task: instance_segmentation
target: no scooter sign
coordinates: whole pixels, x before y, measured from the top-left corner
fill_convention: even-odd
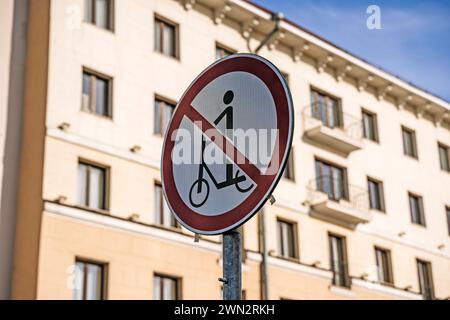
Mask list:
[[[258,55],[250,54],[235,54],[217,61],[201,73],[191,84],[177,105],[165,135],[162,157],[162,184],[167,203],[177,220],[188,229],[199,234],[219,234],[236,228],[252,217],[261,208],[271,195],[281,176],[288,158],[292,140],[294,121],[293,105],[288,86],[280,71],[271,63]]]

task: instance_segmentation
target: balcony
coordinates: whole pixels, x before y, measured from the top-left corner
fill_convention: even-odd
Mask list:
[[[369,203],[368,192],[363,188],[347,184],[340,179],[336,179],[330,176],[324,176],[312,180],[308,183],[307,190],[307,202],[311,209],[311,215],[321,219],[327,220],[331,222],[353,228],[360,223],[366,223],[372,220],[372,216],[369,210]]]
[[[361,120],[345,113],[340,112],[334,108],[320,104],[312,104],[305,107],[302,112],[303,120],[304,133],[310,140],[326,146],[347,155],[353,151],[358,150],[363,148],[363,139],[362,141],[363,131]]]

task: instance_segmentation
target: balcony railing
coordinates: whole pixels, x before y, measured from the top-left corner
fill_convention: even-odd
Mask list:
[[[371,220],[371,216],[369,210],[369,199],[367,190],[363,188],[346,183],[343,179],[338,179],[331,176],[321,176],[310,181],[307,186],[307,192],[308,202],[313,210],[321,214],[340,221],[351,224],[356,224],[362,222],[367,222]]]
[[[308,137],[321,143],[323,143],[333,148],[336,148],[346,153],[362,148],[363,127],[361,120],[351,115],[341,112],[339,108],[317,103],[313,103],[304,107],[302,114],[305,133]]]

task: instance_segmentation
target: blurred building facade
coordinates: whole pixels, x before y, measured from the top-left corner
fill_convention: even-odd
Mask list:
[[[179,97],[198,73],[215,60],[227,54],[253,51],[274,27],[272,12],[243,0],[45,0],[15,1],[2,1],[2,23],[10,21],[9,28],[2,29],[2,66],[22,66],[23,79],[13,91],[2,77],[2,107],[2,113],[13,96],[23,97],[23,103],[18,103],[17,137],[21,137],[12,166],[3,169],[17,185],[10,189],[10,207],[3,206],[5,191],[2,187],[2,238],[7,225],[9,243],[14,250],[2,250],[2,257],[9,257],[8,268],[1,269],[4,297],[39,299],[221,299],[221,237],[203,237],[195,243],[193,234],[178,226],[164,203],[160,182],[160,156],[164,130]],[[450,181],[449,150],[450,142],[449,103],[377,68],[289,21],[281,20],[280,28],[260,52],[284,73],[292,91],[296,120],[293,148],[286,171],[274,194],[276,201],[243,226],[243,290],[246,299],[444,299],[450,297]],[[17,52],[24,52],[24,62],[18,63],[9,57],[21,58]],[[11,43],[26,45],[14,54]],[[23,31],[14,43],[14,33],[21,26]],[[25,13],[26,24],[20,21],[17,11]],[[4,118],[1,124],[3,133],[7,123]],[[9,220],[4,222],[4,211]]]
[[[19,174],[20,150],[22,114],[24,101],[25,69],[27,36],[27,0],[5,0],[0,3],[0,94],[0,154],[2,160],[0,164],[0,175],[1,179],[0,192],[0,299],[5,299],[9,297],[11,292],[11,276],[13,268],[16,211]]]

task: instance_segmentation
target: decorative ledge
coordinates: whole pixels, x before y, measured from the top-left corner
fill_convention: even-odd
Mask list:
[[[309,105],[303,109],[303,124],[305,136],[311,140],[325,146],[343,153],[347,155],[352,152],[363,148],[364,146],[362,135],[362,121],[344,113],[340,114],[341,120],[335,120],[341,122],[341,125],[332,124],[330,119],[324,119],[329,115],[324,115],[327,113],[331,113],[331,111],[321,110],[326,108],[319,108],[313,105]]]
[[[367,191],[362,188],[350,185],[344,186],[345,192],[349,195],[340,195],[340,197],[336,199],[331,198],[328,194],[322,191],[317,187],[321,184],[324,184],[324,180],[329,185],[336,185],[338,182],[327,176],[328,177],[320,177],[309,182],[307,188],[307,202],[311,209],[310,215],[338,224],[347,226],[354,229],[359,223],[366,223],[372,221],[372,214],[369,209],[369,203]]]

